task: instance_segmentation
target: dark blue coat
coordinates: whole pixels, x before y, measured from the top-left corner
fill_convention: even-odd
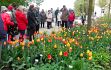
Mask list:
[[[5,38],[6,38],[7,33],[4,29],[4,25],[0,14],[0,41]]]

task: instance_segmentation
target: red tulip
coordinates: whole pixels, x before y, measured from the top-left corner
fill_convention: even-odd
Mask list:
[[[50,61],[52,58],[52,57],[49,53],[47,57]]]
[[[52,42],[51,38],[50,40],[49,38],[48,42]]]
[[[64,52],[64,56],[68,57],[66,56],[68,56],[68,52],[66,52],[68,51]]]

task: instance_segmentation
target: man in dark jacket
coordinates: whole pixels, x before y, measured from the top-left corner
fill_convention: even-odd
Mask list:
[[[0,41],[6,41],[6,36],[7,34],[5,30],[4,31],[4,26],[1,16],[0,17]]]
[[[57,17],[59,10],[59,8],[57,8],[55,12],[56,24],[58,20],[57,21]]]
[[[37,24],[35,15],[34,10],[34,5],[30,5],[27,15],[28,21],[28,27],[27,31],[28,31],[29,40],[32,41],[33,40],[32,37],[35,37],[33,36],[35,31],[36,31],[36,22]]]
[[[39,26],[41,19],[40,21],[40,16],[39,7],[35,7],[34,11],[37,23],[36,24],[36,32],[39,32]]]
[[[1,53],[3,45],[3,43],[8,39],[6,38],[7,34],[6,31],[4,29],[4,25],[0,14],[0,63],[2,61],[1,57]]]

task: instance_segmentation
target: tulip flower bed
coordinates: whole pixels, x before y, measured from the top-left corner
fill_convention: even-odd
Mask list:
[[[107,24],[103,24],[92,27],[87,31],[85,26],[77,26],[71,29],[68,29],[62,28],[62,30],[58,32],[52,32],[49,36],[46,31],[45,33],[40,32],[38,36],[31,42],[25,41],[27,42],[20,42],[19,44],[18,40],[14,41],[15,42],[10,42],[8,46],[4,46],[2,52],[2,58],[4,62],[1,65],[3,70],[3,68],[5,68],[21,70],[27,70],[25,69],[32,70],[107,70],[111,68],[110,65],[110,60],[111,58],[109,50],[111,41],[111,31]]]

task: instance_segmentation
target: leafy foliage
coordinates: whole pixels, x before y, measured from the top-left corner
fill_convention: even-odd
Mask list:
[[[9,6],[7,5],[15,3],[17,5],[27,5],[29,1],[30,2],[35,1],[33,0],[1,0],[0,3],[0,5]],[[35,0],[37,5],[39,5],[45,0]]]
[[[85,13],[86,8],[85,4],[85,0],[76,0],[74,4],[74,9],[77,16],[79,16],[83,13]]]
[[[99,0],[99,6],[102,8],[107,4],[107,0]]]
[[[107,48],[110,44],[111,40],[111,35],[110,26],[109,28],[108,24],[101,24],[90,28],[88,31],[88,35],[86,32],[87,31],[86,26],[78,25],[77,24],[74,28],[68,29],[63,28],[58,32],[53,32],[49,35],[48,36],[46,32],[44,33],[40,32],[37,37],[36,39],[31,42],[25,41],[27,42],[20,42],[19,44],[18,40],[11,42],[9,42],[8,46],[3,47],[2,56],[3,62],[1,65],[2,68],[7,67],[7,68],[11,68],[21,70],[27,69],[32,70],[32,69],[45,70],[84,70],[107,69],[105,70],[110,69],[109,63],[111,58]]]
[[[0,5],[7,6],[10,4],[16,3],[16,5],[24,5],[25,4],[25,0],[1,0],[0,3]]]

